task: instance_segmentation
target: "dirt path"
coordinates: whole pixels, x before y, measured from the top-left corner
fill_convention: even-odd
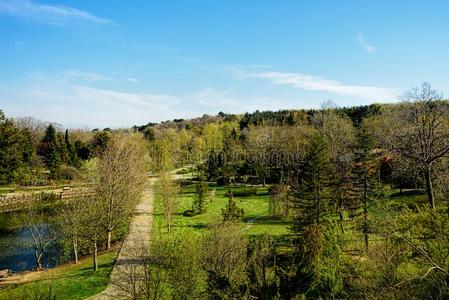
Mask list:
[[[154,193],[153,186],[156,179],[151,179],[149,185],[145,190],[139,203],[135,208],[130,225],[128,234],[124,241],[120,251],[118,255],[116,263],[114,267],[107,287],[103,292],[87,299],[103,300],[101,299],[120,299],[127,298],[124,295],[128,277],[130,270],[136,271],[141,263],[139,258],[142,253],[142,249],[149,249],[150,237],[152,226],[152,218]]]

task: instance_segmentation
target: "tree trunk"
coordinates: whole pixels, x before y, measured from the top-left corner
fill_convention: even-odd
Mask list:
[[[111,247],[111,246],[112,230],[108,230],[107,235],[107,249],[108,251]]]
[[[364,236],[365,250],[368,251],[369,242],[368,231],[368,181],[367,174],[365,174],[364,183],[364,201],[363,205],[364,225],[363,230]]]
[[[339,220],[341,232],[344,233],[344,228],[343,223],[344,219],[343,214],[343,203],[342,196],[340,195],[338,203],[338,206]]]
[[[430,165],[426,167],[424,171],[426,188],[426,192],[428,197],[429,204],[431,208],[431,209],[435,209],[435,202],[434,198],[432,182],[431,177],[431,167]]]
[[[78,248],[77,237],[73,237],[72,242],[73,249],[74,255],[74,261],[76,265],[78,262]]]
[[[98,271],[98,263],[97,258],[98,250],[97,243],[96,241],[92,244],[94,244],[93,257],[93,267],[94,271]]]
[[[42,257],[42,253],[39,253],[37,249],[35,249],[35,260],[36,270],[39,271],[42,269],[41,261]]]

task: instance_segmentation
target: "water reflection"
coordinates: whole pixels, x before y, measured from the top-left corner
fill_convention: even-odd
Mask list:
[[[35,261],[35,256],[33,247],[33,241],[28,227],[24,226],[24,224],[14,224],[13,228],[0,228],[0,270],[9,269],[15,272],[29,270],[33,270],[36,268]],[[50,245],[45,252],[42,261],[42,268],[51,268],[63,262],[64,258],[62,246],[55,242]],[[3,224],[11,224],[11,217],[8,215],[2,215]],[[43,224],[41,228],[43,234],[49,235],[49,228],[48,224]],[[5,222],[5,218],[10,220]]]

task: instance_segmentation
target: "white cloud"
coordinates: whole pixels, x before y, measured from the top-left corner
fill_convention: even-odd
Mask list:
[[[135,78],[131,77],[128,77],[127,80],[131,82],[139,82],[139,80]]]
[[[365,39],[363,35],[364,34],[358,33],[356,37],[359,44],[362,48],[363,49],[368,53],[372,53],[376,52],[377,48],[373,46],[368,44]]]
[[[57,123],[63,124],[67,127],[81,127],[88,126],[92,128],[117,127],[145,124],[151,121],[162,121],[182,117],[189,117],[194,116],[189,112],[183,111],[180,103],[181,99],[175,96],[155,93],[143,93],[118,91],[111,89],[102,89],[81,85],[75,85],[63,83],[55,84],[35,83],[27,86],[0,89],[0,102],[3,103],[3,108],[8,115],[15,117],[31,116]]]
[[[239,70],[233,73],[236,78],[259,78],[268,80],[274,84],[281,85],[286,85],[295,88],[307,90],[328,92],[330,93],[342,95],[360,97],[375,100],[387,100],[396,99],[398,92],[394,89],[371,86],[353,85],[344,84],[335,80],[326,79],[321,76],[317,76],[298,73],[270,72],[264,72],[252,73]]]
[[[64,72],[63,76],[65,80],[72,80],[77,79],[87,81],[109,81],[114,79],[105,75],[93,72],[87,72],[76,70],[70,70]]]
[[[108,19],[102,18],[94,15],[89,12],[66,6],[40,3],[30,0],[0,0],[0,13],[25,18],[31,18],[44,21],[49,24],[57,24],[66,20],[81,20],[101,24],[114,24],[114,22]]]

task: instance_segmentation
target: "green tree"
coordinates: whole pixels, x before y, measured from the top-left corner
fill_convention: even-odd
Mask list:
[[[323,234],[324,218],[327,213],[328,207],[331,197],[329,192],[330,188],[329,173],[329,159],[327,146],[321,134],[315,134],[311,139],[311,143],[305,158],[302,174],[302,180],[298,185],[294,187],[293,208],[293,219],[292,230],[294,234],[294,242],[297,249],[294,264],[295,269],[293,274],[288,280],[290,283],[288,288],[292,293],[306,294],[313,290],[319,283],[320,271],[320,261],[324,248],[325,243]]]
[[[237,207],[237,205],[234,199],[232,191],[229,191],[229,198],[228,203],[225,208],[222,209],[222,218],[223,222],[229,222],[227,221],[234,222],[240,220],[244,215],[244,210],[241,208]]]
[[[196,185],[196,192],[194,200],[192,204],[192,209],[195,213],[200,214],[204,213],[206,210],[207,203],[207,199],[208,195],[207,196],[208,188],[207,183],[204,182],[201,175],[200,175],[199,179]]]
[[[61,160],[61,156],[59,142],[57,136],[56,130],[51,123],[47,128],[41,143],[40,150],[40,154],[44,157],[44,161],[46,166],[50,171],[53,178],[57,177],[62,161]]]
[[[15,126],[13,121],[6,119],[2,111],[0,111],[0,184],[5,184],[13,182],[22,181],[27,173],[29,175],[34,155],[34,150],[31,138],[26,130],[21,130]]]

